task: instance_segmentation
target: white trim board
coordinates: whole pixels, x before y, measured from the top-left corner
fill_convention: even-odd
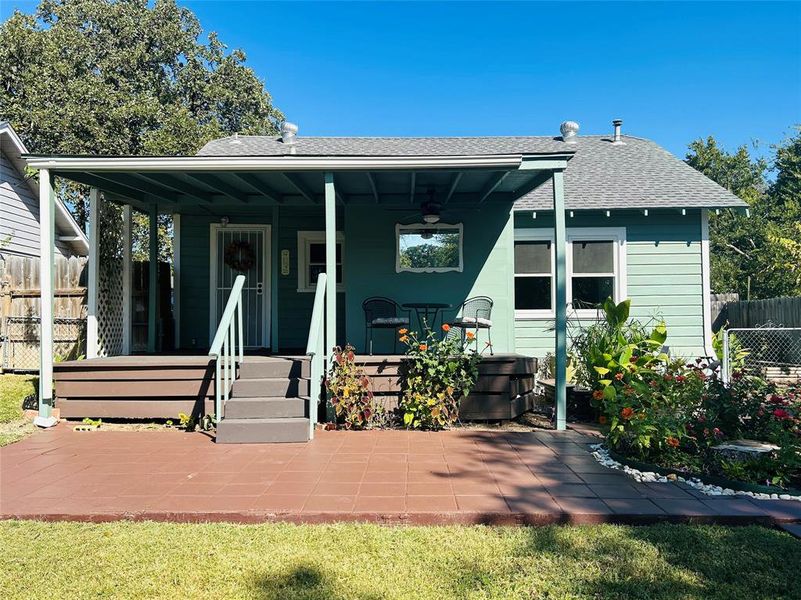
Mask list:
[[[325,244],[325,230],[299,230],[297,233],[297,279],[298,281],[297,292],[302,293],[313,293],[316,289],[316,282],[312,282],[306,281],[306,276],[308,272],[308,245],[311,243]],[[342,268],[342,282],[337,284],[337,292],[341,293],[345,291],[345,266],[344,262],[345,250],[344,246],[345,242],[343,231],[337,231],[336,236],[336,243],[341,246]]]
[[[264,247],[262,277],[263,318],[262,331],[262,348],[269,348],[271,343],[271,270],[271,224],[242,224],[230,223],[225,226],[219,223],[210,223],[209,255],[210,274],[209,283],[209,342],[213,339],[218,326],[217,319],[217,234],[220,230],[243,231],[262,231],[264,235]]]

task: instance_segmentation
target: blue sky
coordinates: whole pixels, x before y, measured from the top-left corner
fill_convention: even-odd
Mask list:
[[[762,152],[783,138],[801,118],[801,3],[570,3],[338,3],[178,0],[196,13],[206,31],[215,30],[230,48],[242,48],[287,118],[300,124],[300,135],[508,135],[557,134],[562,119],[578,120],[582,133],[607,133],[612,117],[624,118],[624,133],[649,137],[682,157],[690,140],[712,134],[729,149],[758,140]],[[36,3],[1,0],[0,17],[6,18],[15,5],[30,12]]]

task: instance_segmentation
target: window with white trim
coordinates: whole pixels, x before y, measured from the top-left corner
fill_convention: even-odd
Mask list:
[[[319,274],[325,272],[326,267],[325,254],[325,231],[298,231],[298,292],[314,292],[317,280]],[[344,242],[344,237],[341,232],[337,232],[336,239],[336,275],[337,291],[343,291],[343,270],[342,261]]]
[[[566,231],[567,302],[577,316],[592,317],[597,314],[596,306],[611,296],[616,303],[626,298],[626,228],[573,228]],[[515,231],[515,317],[520,318],[554,318],[555,288],[554,281],[555,265],[555,252],[552,231],[527,229]]]

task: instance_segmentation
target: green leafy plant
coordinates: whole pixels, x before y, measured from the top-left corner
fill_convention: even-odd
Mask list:
[[[444,337],[440,337],[429,329],[423,337],[403,329],[399,329],[400,341],[407,345],[406,359],[403,363],[401,379],[402,393],[400,405],[404,425],[409,428],[423,428],[438,429],[450,427],[458,420],[459,400],[471,393],[478,376],[478,364],[482,357],[475,347],[477,343],[474,333],[469,331],[463,337],[450,332],[450,326],[446,324],[442,326]]]
[[[334,350],[334,359],[325,381],[325,385],[332,405],[339,421],[348,429],[362,429],[370,427],[381,421],[381,407],[376,406],[371,388],[371,383],[363,367],[355,363],[355,350],[352,345],[347,345],[343,348],[337,346]]]

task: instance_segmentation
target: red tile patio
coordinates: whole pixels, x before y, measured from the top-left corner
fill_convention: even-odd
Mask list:
[[[680,484],[638,484],[621,473],[599,466],[587,450],[594,439],[578,432],[486,432],[467,430],[438,433],[395,431],[355,432],[320,431],[312,443],[277,445],[216,445],[210,435],[169,431],[98,431],[80,434],[64,423],[52,430],[40,432],[26,440],[0,449],[0,518],[91,520],[135,519],[250,522],[271,521],[319,522],[366,521],[389,523],[473,523],[518,524],[680,521],[765,524],[801,522],[801,503],[793,501],[752,501],[743,497],[712,498]]]

